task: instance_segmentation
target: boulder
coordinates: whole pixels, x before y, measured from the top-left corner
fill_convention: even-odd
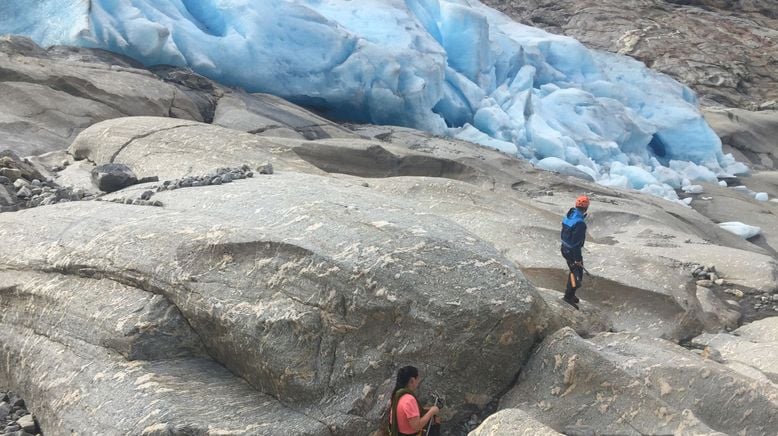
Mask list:
[[[4,422],[5,421],[7,416],[11,413],[12,409],[10,404],[4,401],[0,403],[0,422]]]
[[[770,317],[743,326],[729,333],[709,334],[704,334],[693,339],[692,343],[695,347],[712,349],[719,353],[724,363],[739,372],[757,379],[768,379],[774,383],[778,384],[778,317]]]
[[[0,352],[0,384],[24,388],[47,430],[55,433],[91,423],[93,431],[108,434],[120,429],[137,435],[181,424],[200,430],[208,423],[223,422],[223,431],[269,434],[255,426],[269,422],[287,422],[273,434],[368,434],[386,410],[388,388],[399,365],[416,364],[425,375],[425,382],[447,398],[450,422],[456,423],[483,409],[511,384],[549,316],[547,306],[515,266],[489,244],[444,218],[417,214],[414,204],[365,189],[357,184],[322,176],[279,172],[270,177],[256,177],[227,184],[155,193],[166,207],[152,208],[105,202],[76,202],[49,206],[45,215],[28,211],[0,215],[0,269],[14,271],[3,279],[1,324],[9,336]],[[140,394],[147,395],[152,404],[130,400]],[[454,383],[479,378],[479,384]]]
[[[107,121],[96,124],[83,131],[74,141],[68,150],[78,160],[86,159],[98,165],[118,163],[128,166],[141,179],[155,176],[162,180],[169,180],[196,175],[205,175],[221,167],[233,167],[248,164],[252,167],[271,162],[277,171],[299,171],[321,174],[320,170],[306,162],[293,152],[291,147],[279,142],[278,138],[265,138],[213,125],[183,120],[153,117],[126,117]]]
[[[711,289],[697,285],[697,299],[699,300],[703,315],[702,319],[707,331],[720,331],[725,329],[730,330],[737,328],[741,317],[741,313],[729,306],[718,298]]]
[[[28,181],[36,180],[44,180],[46,177],[43,171],[32,162],[30,160],[21,158],[18,154],[12,150],[0,150],[0,174],[6,176],[10,182],[14,182],[19,179],[24,179]]]
[[[37,425],[33,416],[29,414],[24,416],[23,416],[17,420],[17,424],[20,426],[23,431],[31,434],[35,434],[37,429]]]
[[[138,178],[128,166],[122,164],[112,163],[96,166],[91,172],[93,182],[102,192],[114,192],[138,183]]]
[[[534,419],[525,412],[519,409],[515,409],[511,408],[502,410],[490,416],[476,429],[470,432],[467,436],[499,436],[504,435],[527,436],[560,436],[563,434],[557,432]]]
[[[500,400],[500,409],[520,408],[539,421],[558,431],[570,426],[583,424],[592,428],[599,434],[664,434],[705,435],[738,434],[769,435],[778,426],[778,404],[775,400],[778,390],[775,385],[758,382],[710,359],[706,359],[669,341],[626,333],[603,333],[587,340],[581,338],[568,328],[563,328],[546,339],[526,364],[515,387]]]

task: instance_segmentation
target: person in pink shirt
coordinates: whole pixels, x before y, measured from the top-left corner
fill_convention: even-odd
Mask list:
[[[433,406],[421,416],[422,408],[415,394],[421,380],[418,369],[412,366],[405,366],[398,371],[396,383],[392,396],[390,418],[390,436],[434,436],[439,435],[440,429],[439,419],[436,415],[440,412],[438,406]],[[430,420],[434,420],[432,426],[428,426]],[[431,428],[428,434],[426,432],[427,428]]]

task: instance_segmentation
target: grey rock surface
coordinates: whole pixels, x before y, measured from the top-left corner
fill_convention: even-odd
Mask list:
[[[776,264],[770,253],[719,230],[709,219],[692,210],[644,195],[612,190],[574,178],[557,176],[501,154],[459,141],[433,137],[406,129],[371,126],[357,129],[364,136],[380,138],[378,143],[371,141],[349,141],[347,146],[337,147],[328,140],[309,142],[286,140],[300,156],[326,171],[374,178],[369,182],[370,189],[412,200],[425,210],[452,220],[493,244],[515,263],[536,286],[562,291],[567,269],[558,252],[559,220],[580,192],[587,192],[596,204],[590,211],[585,259],[591,275],[584,278],[584,287],[578,297],[609,313],[617,330],[629,330],[676,339],[689,339],[706,327],[693,278],[683,265],[694,263],[720,266],[720,274],[736,285],[765,290],[775,288]],[[759,216],[778,228],[773,216],[764,214]],[[752,198],[749,204],[757,207]]]
[[[707,347],[714,349],[719,353],[725,364],[746,375],[761,379],[765,378],[778,385],[778,317],[771,317],[745,325],[729,333],[705,334],[693,339],[692,344],[703,349]]]
[[[628,55],[642,61],[655,70],[666,73],[693,88],[700,95],[702,103],[709,106],[735,107],[745,109],[776,109],[778,98],[778,59],[775,54],[778,47],[778,20],[774,0],[731,1],[709,0],[681,1],[657,0],[634,1],[610,0],[484,0],[484,3],[504,12],[516,20],[555,33],[571,36],[590,47]]]
[[[501,436],[505,435],[528,436],[560,436],[563,434],[557,432],[534,419],[525,412],[519,409],[510,408],[502,410],[490,416],[475,430],[469,433],[468,436]]]
[[[267,94],[249,94],[238,92],[234,92],[221,97],[216,108],[213,124],[264,136],[302,138],[311,140],[329,138],[355,138],[358,136],[341,126],[305,110],[278,97]]]
[[[303,160],[286,145],[279,142],[277,138],[265,138],[217,126],[191,121],[152,117],[127,117],[98,123],[88,128],[77,137],[69,148],[69,153],[79,160],[85,159],[97,165],[116,163],[127,165],[140,179],[155,176],[164,181],[194,175],[204,175],[218,167],[240,166],[247,163],[252,167],[269,162],[280,171],[298,171],[321,174],[320,170]]]
[[[630,435],[651,434],[711,435],[732,434],[767,435],[774,433],[778,416],[777,388],[745,376],[729,368],[665,340],[640,336],[629,333],[604,333],[587,340],[582,339],[569,328],[564,328],[546,339],[536,351],[522,372],[518,384],[500,401],[500,408],[520,408],[541,422],[558,431],[568,426],[584,422],[601,433]]]
[[[2,382],[26,387],[33,374],[47,374],[51,381],[64,377],[75,381],[52,392],[48,382],[35,383],[31,400],[43,404],[38,409],[44,423],[54,429],[70,428],[75,419],[101,423],[108,432],[118,429],[142,430],[157,422],[199,424],[207,419],[194,401],[180,398],[213,382],[226,390],[220,404],[231,407],[243,390],[235,389],[244,379],[255,389],[273,398],[276,419],[291,419],[285,407],[335,427],[337,434],[365,434],[386,408],[378,388],[401,364],[416,363],[425,373],[427,382],[447,396],[453,422],[485,406],[510,384],[546,320],[547,306],[517,269],[491,246],[451,222],[415,213],[412,206],[343,181],[298,173],[277,174],[217,186],[157,193],[165,208],[147,208],[103,202],[80,202],[52,206],[44,213],[33,210],[0,216],[0,238],[3,242],[2,268],[29,285],[13,284],[1,294],[10,296],[1,324],[15,328],[2,357]],[[124,410],[118,422],[105,396],[135,395],[144,380],[161,383],[149,385],[157,407],[168,415],[140,422],[150,412],[141,405]],[[93,305],[95,321],[51,323],[69,313],[77,294],[56,291],[67,288],[110,297],[106,303]],[[172,358],[195,345],[179,338],[198,336],[209,356],[233,372],[192,384],[211,365],[197,356]],[[115,291],[120,284],[131,287],[134,294],[161,297],[145,314],[134,309],[144,300]],[[155,318],[158,334],[140,335],[132,326],[137,316]],[[45,358],[46,352],[75,354],[67,365]],[[46,294],[53,304],[30,305],[27,293]],[[445,380],[484,377],[478,385],[452,384]],[[77,392],[78,401],[62,403],[53,400]],[[78,354],[95,361],[88,371],[78,372],[85,362]],[[138,367],[129,379],[116,378],[129,367]],[[321,428],[301,417],[298,424],[305,429]],[[58,288],[61,274],[76,282]],[[249,419],[237,414],[229,430]],[[19,272],[44,275],[40,283]],[[98,373],[105,373],[105,383],[92,384]],[[134,364],[126,359],[134,353],[143,358]],[[148,350],[171,355],[163,361]],[[267,414],[247,421],[260,424]],[[320,430],[307,430],[299,434],[320,434]],[[168,341],[167,349],[156,341]]]
[[[753,168],[767,170],[775,170],[778,166],[778,110],[767,110],[754,112],[741,109],[707,108],[703,112],[706,120],[721,139],[724,146],[724,152],[733,153],[738,160],[749,163]]]
[[[28,160],[1,154],[0,212],[19,208],[18,190],[27,189],[36,208],[0,216],[0,383],[21,390],[53,435],[94,423],[102,434],[236,434],[365,435],[373,431],[385,411],[396,368],[410,363],[419,367],[425,379],[424,394],[437,391],[448,399],[444,417],[451,435],[474,427],[521,371],[524,378],[510,396],[533,418],[565,434],[676,432],[680,434],[731,433],[743,418],[746,434],[761,434],[772,424],[776,398],[767,354],[752,362],[711,346],[697,354],[651,337],[678,341],[754,319],[747,304],[771,306],[778,284],[776,203],[755,201],[753,191],[778,195],[776,172],[766,171],[728,182],[744,184],[741,190],[706,185],[703,194],[691,194],[693,210],[638,193],[606,188],[575,177],[548,173],[497,151],[404,128],[380,126],[340,126],[275,97],[229,90],[185,69],[161,66],[150,71],[107,52],[59,47],[43,50],[25,39],[0,40],[0,85],[9,97],[0,106],[0,128],[47,146],[57,143],[57,151]],[[567,269],[559,253],[559,220],[581,192],[593,198],[585,256],[587,269],[580,312],[560,302]],[[726,143],[768,170],[772,121],[768,113],[728,111],[714,124]],[[95,198],[89,174],[97,165],[123,164],[147,182]],[[715,223],[743,216],[764,229],[760,237],[747,242],[718,228]],[[507,411],[484,423],[482,431],[536,427],[519,411]],[[747,107],[757,84],[737,91]],[[549,334],[550,338],[525,365],[533,346]],[[740,292],[734,305],[724,288]],[[710,288],[697,289],[696,280],[710,280]],[[711,100],[731,98],[726,88]],[[723,406],[713,389],[731,402]],[[693,274],[704,264],[708,275]]]
[[[44,50],[27,38],[3,36],[0,40],[0,91],[4,97],[0,103],[0,131],[3,136],[3,147],[9,147],[21,156],[35,155],[67,147],[80,131],[98,121],[130,115],[178,116],[198,120],[203,120],[194,103],[176,87],[166,83],[131,60],[100,50],[59,47]]]

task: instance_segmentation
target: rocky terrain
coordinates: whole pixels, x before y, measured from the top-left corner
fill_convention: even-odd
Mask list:
[[[397,127],[336,124],[275,97],[229,89],[185,70],[162,68],[151,71],[104,51],[55,47],[46,51],[23,38],[0,38],[0,87],[16,90],[18,98],[0,100],[0,136],[9,150],[1,159],[0,218],[0,386],[20,393],[47,435],[78,433],[151,435],[218,434],[277,435],[366,435],[379,428],[398,366],[417,365],[424,376],[423,394],[443,396],[446,434],[773,434],[778,410],[774,363],[778,284],[778,202],[755,200],[752,191],[778,197],[770,130],[753,129],[750,116],[721,118],[733,145],[765,171],[720,185],[703,185],[687,207],[644,194],[606,188],[582,179],[538,170],[527,162],[468,143]],[[559,219],[581,192],[592,198],[581,310],[576,311],[559,301],[567,269],[558,252]],[[763,229],[747,241],[716,226],[725,221],[742,221]],[[128,186],[108,189],[101,179],[114,174]],[[743,140],[748,134],[761,136],[763,149]]]
[[[778,110],[778,13],[773,0],[648,0],[644,1],[590,0],[483,0],[482,2],[509,15],[517,21],[555,33],[573,37],[590,47],[628,55],[642,61],[655,70],[663,72],[692,87],[699,95],[704,105],[757,110]]]
[[[40,435],[40,428],[36,418],[26,409],[25,401],[13,392],[4,392],[0,391],[0,425],[4,434],[16,436],[35,436]]]

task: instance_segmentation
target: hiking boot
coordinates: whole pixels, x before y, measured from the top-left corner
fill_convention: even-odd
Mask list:
[[[572,296],[571,299],[574,303],[579,303],[580,301],[580,299],[578,297],[574,296]]]
[[[579,307],[573,299],[568,299],[567,297],[563,297],[562,300],[573,307],[577,310],[579,310]],[[573,298],[575,298],[574,296]]]

